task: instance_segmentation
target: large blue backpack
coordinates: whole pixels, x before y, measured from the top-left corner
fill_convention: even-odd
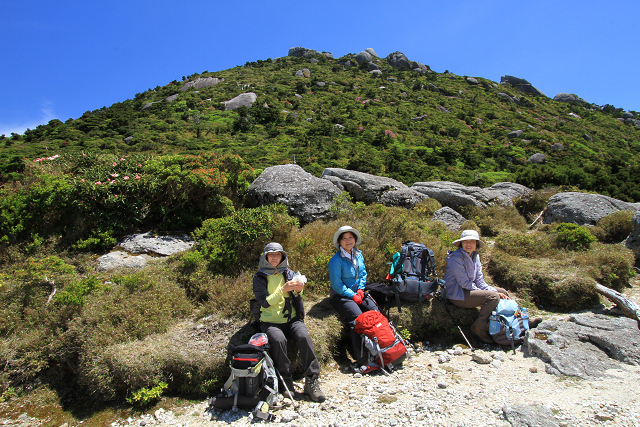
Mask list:
[[[495,342],[501,345],[510,346],[515,349],[515,345],[523,343],[526,331],[529,330],[529,321],[528,310],[519,306],[515,300],[511,299],[501,299],[490,317],[489,324],[489,332]]]

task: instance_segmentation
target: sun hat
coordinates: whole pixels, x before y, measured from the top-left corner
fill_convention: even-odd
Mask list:
[[[277,252],[281,252],[285,258],[287,257],[287,253],[286,252],[283,248],[281,244],[275,242],[271,242],[266,245],[263,251],[263,255],[265,255],[265,256],[269,253]]]
[[[482,249],[485,245],[485,243],[481,240],[480,240],[478,232],[475,230],[464,230],[461,235],[461,237],[453,242],[453,245],[460,247],[462,241],[467,240],[475,240],[478,242],[477,245],[477,249]]]
[[[361,242],[361,237],[359,231],[354,228],[350,226],[346,225],[339,228],[334,235],[333,240],[334,245],[337,250],[339,247],[338,239],[340,235],[346,232],[350,232],[353,233],[356,238],[356,242],[355,244],[356,246],[360,244]]]

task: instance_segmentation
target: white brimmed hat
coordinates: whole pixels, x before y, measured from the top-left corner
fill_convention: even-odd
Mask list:
[[[339,228],[334,235],[333,240],[334,245],[338,250],[339,246],[338,239],[340,235],[346,232],[350,232],[356,237],[356,241],[355,246],[359,245],[361,242],[361,237],[359,231],[354,228],[350,226],[346,225]]]
[[[467,240],[475,240],[479,243],[477,243],[477,248],[475,249],[482,249],[485,245],[485,243],[481,240],[480,240],[478,232],[475,230],[464,230],[461,235],[461,238],[453,242],[453,245],[460,247],[462,241]]]

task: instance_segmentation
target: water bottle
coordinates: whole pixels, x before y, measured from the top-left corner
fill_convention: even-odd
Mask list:
[[[526,308],[522,308],[521,311],[521,316],[525,330],[528,330],[529,328],[529,318],[528,309]]]
[[[499,318],[497,315],[496,311],[493,311],[490,317],[489,324],[489,333],[492,335],[499,333],[500,329],[500,323]]]

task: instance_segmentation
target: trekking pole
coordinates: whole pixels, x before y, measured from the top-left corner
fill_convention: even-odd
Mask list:
[[[466,342],[472,352],[475,350],[465,335],[450,311],[446,305],[446,304],[440,293],[439,289],[436,293],[436,295],[437,299],[441,302],[443,306],[453,321],[455,325],[458,329],[461,335],[462,335]]]
[[[296,405],[294,397],[291,391],[290,392],[283,378],[278,369],[274,367],[274,369],[278,376],[278,377],[283,385],[284,385],[285,390],[289,396],[292,402],[294,409],[297,409],[297,405]]]

